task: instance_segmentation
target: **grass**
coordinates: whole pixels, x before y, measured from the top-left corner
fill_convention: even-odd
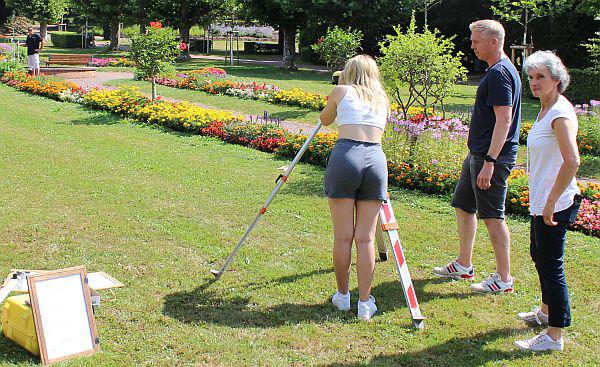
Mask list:
[[[391,193],[413,279],[423,314],[427,316],[425,331],[413,330],[392,263],[378,263],[373,288],[381,312],[369,323],[358,322],[352,313],[335,312],[326,300],[335,288],[330,255],[332,235],[327,205],[322,193],[323,168],[300,164],[223,278],[210,286],[208,269],[221,264],[267,197],[285,161],[265,153],[197,136],[191,136],[128,122],[111,115],[17,92],[0,84],[0,160],[0,202],[4,211],[0,219],[0,275],[15,267],[53,269],[83,264],[91,271],[104,270],[126,284],[126,288],[102,293],[104,302],[95,314],[103,350],[94,356],[63,362],[59,366],[118,366],[129,365],[168,366],[208,365],[213,366],[445,366],[497,366],[596,365],[600,332],[597,268],[600,264],[600,251],[596,238],[569,232],[566,269],[572,300],[574,325],[566,331],[566,352],[533,355],[515,350],[513,340],[530,336],[539,331],[522,325],[514,315],[539,301],[537,276],[528,254],[528,222],[514,217],[507,220],[512,233],[513,273],[517,278],[517,293],[503,296],[477,296],[470,293],[467,282],[445,282],[431,277],[430,268],[456,256],[457,240],[453,213],[446,198],[399,190]],[[39,362],[7,339],[0,337],[0,366],[31,366]],[[483,229],[477,236],[475,254],[479,278],[493,270],[491,248]],[[354,301],[358,292],[352,288]]]

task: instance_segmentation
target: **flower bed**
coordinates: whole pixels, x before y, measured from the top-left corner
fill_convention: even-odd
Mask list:
[[[288,158],[295,156],[307,137],[300,134],[292,134],[274,125],[254,124],[244,123],[243,118],[227,112],[204,109],[186,102],[176,102],[152,101],[134,88],[122,88],[115,90],[84,90],[71,83],[61,82],[29,77],[21,73],[4,73],[0,80],[21,90],[61,100],[73,100],[95,109],[105,110],[140,121],[165,126],[177,130],[215,137],[225,141],[255,148],[262,151],[275,153]],[[458,178],[458,172],[441,173],[431,166],[389,160],[388,164],[389,182],[397,186],[439,194],[449,194],[455,186]],[[580,184],[584,198],[581,209],[573,228],[600,238],[600,185],[592,183]],[[527,216],[529,194],[525,172],[521,170],[511,172],[506,205],[507,212]],[[337,139],[337,133],[318,133],[310,145],[302,160],[325,167],[328,157]],[[438,119],[428,123],[435,129],[462,130],[461,125]]]
[[[136,66],[134,62],[123,57],[115,58],[104,58],[92,57],[92,61],[88,63],[88,66],[97,67],[109,67],[107,66],[116,67],[131,67]]]
[[[212,68],[205,68],[178,74],[176,78],[169,78],[165,77],[156,79],[157,83],[171,87],[184,89],[201,90],[207,93],[229,95],[244,99],[264,100],[270,103],[300,107],[318,111],[322,110],[326,106],[327,97],[320,94],[306,92],[300,89],[296,88],[289,90],[283,90],[274,85],[269,85],[265,83],[249,82],[236,82],[229,80],[214,80],[199,78],[199,76],[211,76],[222,77],[226,75],[224,69]]]

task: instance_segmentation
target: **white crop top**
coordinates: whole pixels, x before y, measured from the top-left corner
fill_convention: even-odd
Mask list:
[[[348,87],[345,95],[337,106],[337,123],[339,126],[352,124],[373,126],[384,129],[387,121],[387,108],[383,108],[378,112],[373,111],[370,104],[366,101],[361,100],[356,90],[352,87]]]

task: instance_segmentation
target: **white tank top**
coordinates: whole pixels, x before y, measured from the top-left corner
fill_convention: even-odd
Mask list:
[[[384,130],[387,120],[387,108],[383,108],[377,112],[373,111],[369,102],[360,99],[357,91],[352,87],[348,87],[345,95],[337,106],[337,123],[339,126],[353,124],[374,126]]]

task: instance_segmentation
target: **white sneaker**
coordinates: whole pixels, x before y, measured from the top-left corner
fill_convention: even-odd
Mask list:
[[[343,311],[348,311],[352,308],[351,307],[350,293],[342,294],[337,291],[336,292],[336,293],[332,296],[331,301],[335,307],[336,306],[338,310]]]
[[[511,278],[510,282],[502,282],[499,274],[493,273],[486,279],[479,283],[471,284],[471,289],[476,292],[487,293],[506,293],[514,291],[514,278]]]
[[[548,326],[548,315],[542,312],[540,308],[536,306],[529,312],[522,312],[517,314],[517,317],[527,323],[535,323],[541,326]]]
[[[558,341],[554,341],[546,332],[544,332],[530,339],[524,340],[515,341],[515,344],[521,349],[533,351],[563,350],[564,346],[564,342],[562,337]]]
[[[358,303],[358,313],[357,315],[359,319],[366,321],[370,320],[372,316],[376,313],[377,309],[375,302],[375,298],[373,296],[369,296],[369,300],[365,302],[363,302],[359,300]]]
[[[453,279],[457,280],[464,279],[470,279],[474,277],[474,266],[464,267],[459,264],[457,260],[454,260],[449,262],[446,266],[438,267],[433,268],[433,274],[440,277],[444,277]]]

